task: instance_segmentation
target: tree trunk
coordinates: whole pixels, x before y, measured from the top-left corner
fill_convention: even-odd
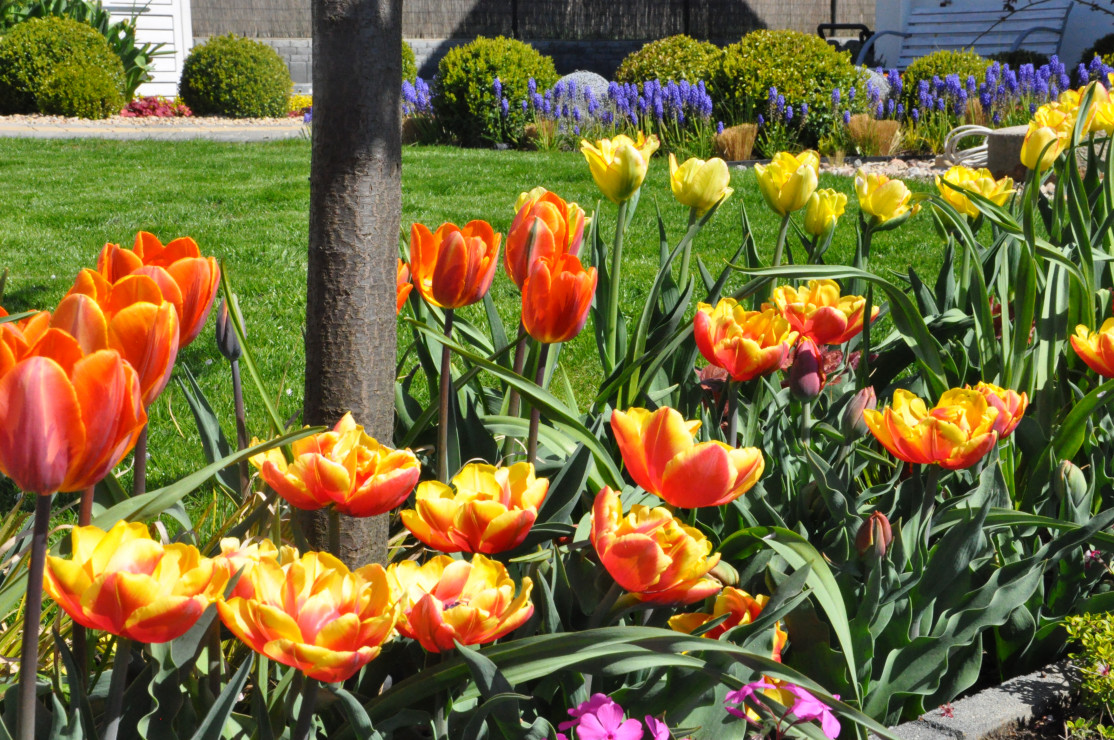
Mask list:
[[[313,113],[306,328],[305,423],[332,425],[347,411],[376,438],[389,444],[393,431],[396,342],[395,287],[401,203],[400,87],[401,83],[401,0],[313,0]],[[340,558],[352,567],[385,560],[388,525],[386,515],[362,519],[341,517]],[[328,516],[323,512],[296,512],[297,519],[312,548],[328,549]]]

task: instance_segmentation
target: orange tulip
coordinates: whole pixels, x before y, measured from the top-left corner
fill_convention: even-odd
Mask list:
[[[401,511],[402,524],[418,539],[430,547],[445,553],[462,552],[491,554],[513,549],[523,541],[536,519],[538,510],[548,490],[549,480],[536,478],[533,464],[521,462],[506,468],[474,463],[465,466],[452,480],[454,489],[438,481],[425,481],[418,486],[415,497],[415,509]]]
[[[782,367],[798,335],[790,326],[787,320],[774,310],[749,311],[732,298],[724,298],[714,307],[700,302],[694,318],[694,332],[697,345],[701,353],[710,363],[727,371],[735,381],[744,381],[775,371]]]
[[[994,423],[994,429],[998,434],[999,440],[1004,439],[1010,435],[1019,423],[1027,408],[1028,399],[1025,392],[1019,393],[980,381],[975,387],[976,391],[983,395],[988,405],[998,410]]]
[[[397,629],[402,635],[416,640],[429,652],[450,652],[455,649],[454,640],[468,646],[489,643],[515,630],[527,621],[534,611],[530,598],[533,583],[529,577],[523,577],[520,593],[515,597],[516,586],[502,563],[476,553],[470,562],[440,555],[422,565],[410,560],[392,563],[387,571],[392,597],[398,601],[402,610]]]
[[[695,435],[701,425],[700,421],[685,421],[679,411],[664,407],[652,412],[642,408],[632,408],[625,412],[616,409],[612,414],[611,425],[626,467],[638,485],[676,507],[691,508],[722,505],[737,498],[754,486],[765,468],[761,450],[754,448],[733,449],[721,441],[695,442]]]
[[[1090,368],[1100,375],[1110,378],[1114,376],[1114,318],[1107,318],[1098,331],[1089,331],[1085,325],[1077,325],[1074,335],[1070,337],[1071,344],[1078,355]]]
[[[80,625],[144,643],[164,643],[179,637],[191,628],[207,606],[220,594],[227,580],[225,571],[200,554],[194,546],[179,543],[164,545],[151,538],[146,524],[119,521],[107,532],[93,526],[74,527],[71,534],[72,554],[69,559],[47,556],[44,587],[48,595]]]
[[[420,464],[410,449],[395,450],[382,445],[365,433],[363,427],[356,424],[349,412],[336,424],[333,430],[300,439],[291,444],[294,461],[288,464],[280,449],[273,449],[250,458],[250,462],[258,469],[263,480],[294,507],[305,510],[317,510],[333,504],[339,512],[356,517],[366,517],[385,513],[400,505],[414,488],[420,476]]]
[[[969,467],[986,455],[999,439],[996,425],[999,415],[998,407],[988,404],[986,397],[978,390],[954,388],[945,392],[932,410],[927,408],[924,401],[904,389],[895,391],[892,405],[881,411],[866,409],[863,413],[868,427],[881,444],[895,456],[909,463],[936,464],[947,469],[961,469]]]
[[[402,259],[398,259],[396,282],[396,315],[400,312],[414,286],[411,281],[410,269]]]
[[[576,203],[567,203],[554,193],[543,189],[536,195],[532,192],[520,197],[520,204],[508,234],[504,262],[506,272],[518,288],[522,289],[535,261],[544,256],[555,254],[577,254],[581,245],[585,220],[584,212]]]
[[[547,343],[565,342],[576,336],[585,325],[595,292],[598,276],[595,267],[584,269],[576,256],[569,254],[550,254],[534,261],[522,290],[522,322],[528,333],[540,342]]]
[[[19,328],[7,323],[0,346],[0,365],[8,366],[0,380],[0,470],[23,490],[42,494],[85,489],[102,479],[133,447],[146,421],[137,372],[114,351],[106,349],[85,353],[76,339],[58,328],[49,328],[50,314],[43,312],[29,319]]]
[[[240,577],[233,588],[231,595],[246,598],[254,598],[255,591],[251,574],[253,570],[259,563],[264,561],[281,566],[286,565],[299,559],[299,555],[296,549],[285,545],[277,547],[269,540],[265,539],[254,541],[242,541],[236,538],[223,538],[220,542],[221,553],[213,558],[213,562],[219,567],[224,569],[227,579],[230,580],[240,572]]]
[[[340,561],[327,553],[311,552],[283,566],[272,560],[260,560],[250,573],[254,593],[252,598],[233,597],[217,603],[220,617],[227,628],[255,651],[282,664],[296,668],[312,678],[328,683],[347,680],[380,653],[381,647],[392,635],[400,611],[393,599],[384,569],[376,563],[352,572]]]
[[[712,554],[712,543],[698,530],[680,523],[666,508],[634,505],[626,517],[622,517],[622,505],[617,495],[607,486],[601,489],[594,502],[590,537],[602,564],[618,584],[644,602],[671,604],[696,602],[718,592],[722,584],[706,575],[719,561],[719,553]]]
[[[853,295],[841,296],[840,287],[834,280],[809,280],[807,289],[785,285],[775,288],[772,295],[773,303],[762,304],[763,310],[774,308],[789,322],[791,328],[802,336],[810,338],[819,345],[845,343],[862,331],[865,298]],[[878,316],[879,306],[872,306],[871,322]]]
[[[765,595],[753,597],[745,591],[732,587],[725,587],[717,597],[714,604],[713,613],[684,613],[673,616],[668,620],[669,628],[689,635],[705,624],[724,615],[729,615],[725,621],[703,633],[703,637],[717,639],[736,626],[750,624],[756,620],[771,598]],[[774,624],[774,641],[771,659],[779,662],[788,638],[787,633],[781,629],[781,622]]]
[[[494,232],[486,221],[473,220],[462,229],[451,223],[442,224],[433,234],[424,224],[412,224],[410,251],[410,266],[416,288],[426,301],[438,307],[453,309],[469,305],[483,299],[491,285],[497,264],[501,235]]]
[[[86,353],[100,349],[115,349],[135,369],[139,377],[142,398],[146,407],[155,401],[170,379],[178,349],[179,325],[176,309],[171,302],[165,300],[157,283],[147,275],[129,274],[113,284],[93,270],[81,270],[73,287],[54,312],[51,325],[63,330],[75,337]]]
[[[158,238],[147,232],[138,232],[132,250],[126,250],[115,244],[106,244],[97,260],[97,271],[112,284],[129,274],[138,273],[152,278],[158,285],[165,299],[174,304],[179,318],[179,347],[183,348],[189,345],[203,329],[220,283],[220,269],[214,257],[203,258],[195,241],[188,237],[182,237],[163,245]]]

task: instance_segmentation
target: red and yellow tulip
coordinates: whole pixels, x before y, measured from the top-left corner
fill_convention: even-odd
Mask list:
[[[700,302],[694,318],[694,336],[700,352],[710,363],[725,370],[736,381],[748,380],[774,371],[782,367],[797,337],[786,319],[775,310],[749,311],[732,298],[724,298],[714,307]]]
[[[771,598],[765,595],[752,596],[745,591],[734,587],[725,587],[716,598],[712,613],[684,613],[673,616],[668,620],[669,628],[690,635],[705,624],[724,615],[729,615],[725,621],[703,633],[703,637],[717,639],[736,626],[750,624],[757,619]],[[780,662],[782,652],[788,640],[788,635],[781,627],[781,622],[774,624],[774,643],[771,656],[773,660]]]
[[[442,224],[434,233],[420,223],[412,224],[410,250],[410,268],[415,286],[424,300],[438,307],[453,309],[469,305],[483,299],[492,283],[497,265],[501,236],[485,221],[473,220],[461,228],[451,223]]]
[[[772,296],[773,303],[762,305],[763,310],[774,308],[787,320],[791,328],[802,336],[810,338],[819,345],[846,343],[862,331],[865,298],[854,295],[841,295],[840,285],[831,279],[809,280],[807,287],[795,288],[790,285],[782,285],[774,289]],[[879,306],[872,306],[871,322],[878,316]]]
[[[1014,390],[1006,389],[980,381],[975,388],[985,399],[990,407],[997,409],[998,413],[994,421],[994,429],[998,434],[999,440],[1007,438],[1015,429],[1024,415],[1028,402],[1027,394],[1023,391],[1019,394]]]
[[[179,348],[184,348],[194,340],[204,327],[220,283],[220,269],[214,257],[202,257],[198,245],[190,237],[181,237],[163,245],[158,238],[148,232],[138,232],[132,251],[113,244],[106,244],[97,260],[97,271],[111,283],[115,283],[125,276],[136,273],[150,277],[156,282],[164,298],[174,305],[178,316]]]
[[[1100,375],[1110,378],[1114,376],[1114,318],[1107,318],[1098,331],[1091,331],[1084,325],[1077,325],[1074,335],[1070,337],[1071,345],[1079,357],[1093,370]]]
[[[280,566],[286,565],[299,559],[299,554],[295,548],[285,545],[277,547],[268,539],[249,541],[242,541],[236,538],[223,538],[220,542],[221,553],[213,558],[214,563],[225,570],[229,581],[240,572],[240,577],[233,588],[231,595],[246,598],[253,598],[255,593],[251,573],[255,566],[264,561],[272,562]]]
[[[963,469],[975,464],[993,448],[1000,436],[996,429],[999,412],[980,391],[967,388],[954,388],[944,392],[939,402],[929,410],[923,400],[903,388],[895,391],[892,404],[881,411],[868,409],[863,412],[868,427],[881,444],[898,458],[911,463],[936,464],[947,469]]]
[[[430,547],[444,553],[461,552],[492,554],[512,549],[523,541],[536,519],[538,510],[548,490],[549,480],[537,478],[532,463],[520,462],[504,468],[475,463],[466,465],[452,480],[452,487],[437,481],[425,481],[418,486],[415,496],[415,509],[401,511],[402,524],[418,539]]]
[[[85,489],[99,481],[132,449],[147,419],[135,370],[116,351],[107,348],[86,353],[76,338],[59,329],[50,327],[51,315],[43,311],[16,326],[8,322],[0,336],[0,441],[0,470],[23,490],[42,494]]]
[[[533,191],[520,195],[516,215],[508,233],[504,261],[506,272],[518,288],[522,289],[535,262],[545,256],[557,254],[577,255],[582,242],[585,223],[585,212],[575,203],[567,203],[556,194],[542,188],[538,188]]]
[[[294,667],[312,678],[328,683],[345,681],[380,654],[382,644],[392,636],[400,610],[392,597],[385,570],[376,563],[352,572],[340,561],[327,553],[311,552],[283,566],[272,560],[260,560],[250,573],[254,595],[250,598],[232,597],[217,604],[222,621],[231,632],[257,652],[284,665]]]
[[[650,158],[660,145],[657,135],[645,136],[640,130],[635,141],[622,133],[610,139],[598,140],[594,145],[586,140],[581,141],[581,151],[587,160],[592,177],[603,194],[614,203],[620,203],[630,199],[641,186],[646,176]]]
[[[293,506],[305,510],[316,510],[331,505],[342,513],[356,517],[372,516],[388,512],[400,505],[414,488],[420,476],[420,464],[410,449],[395,450],[382,445],[365,433],[362,425],[357,425],[349,412],[331,430],[292,442],[293,461],[288,464],[280,449],[273,449],[250,458],[251,463],[259,469],[262,479]]]
[[[618,495],[605,486],[596,497],[593,508],[590,538],[602,564],[619,585],[642,601],[665,604],[686,604],[701,600],[718,592],[723,584],[706,574],[719,562],[719,553],[712,554],[712,544],[699,530],[682,524],[665,508],[634,505],[626,518],[622,513],[622,505]]]
[[[146,525],[121,521],[106,532],[94,526],[75,527],[71,532],[72,553],[70,559],[48,556],[45,569],[44,587],[48,595],[80,625],[144,643],[163,643],[179,637],[191,628],[207,606],[220,595],[227,580],[226,571],[200,555],[195,547],[179,543],[164,545],[151,538]]]
[[[521,589],[516,597],[516,586],[502,563],[476,553],[470,562],[440,555],[422,565],[410,560],[393,563],[387,568],[392,597],[398,601],[402,610],[397,629],[402,635],[418,641],[425,650],[437,653],[454,651],[454,640],[466,645],[480,645],[489,643],[515,630],[527,621],[534,611],[530,598],[533,583],[529,577],[523,577]]]
[[[627,469],[638,485],[676,507],[691,508],[722,505],[736,499],[754,486],[764,470],[764,460],[761,450],[754,448],[733,449],[719,440],[696,443],[694,439],[701,423],[697,421],[686,421],[676,409],[664,407],[652,412],[642,408],[632,408],[626,411],[615,410],[612,414],[611,425]]]
[[[413,288],[409,266],[401,259],[399,259],[397,268],[396,279],[396,316],[401,310]]]
[[[527,332],[534,338],[543,343],[565,342],[575,337],[583,328],[587,320],[597,284],[598,276],[595,267],[584,268],[576,256],[569,254],[550,254],[534,261],[528,277],[522,287],[522,323]]]

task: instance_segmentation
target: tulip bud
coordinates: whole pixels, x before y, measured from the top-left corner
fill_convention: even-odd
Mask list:
[[[814,341],[807,337],[803,337],[798,343],[793,362],[789,370],[788,383],[790,391],[795,398],[804,402],[809,402],[818,397],[825,384],[826,376],[822,367],[822,358],[820,350]]]
[[[724,561],[720,560],[709,572],[710,577],[711,576],[726,586],[736,586],[739,582],[739,573],[734,567]]]
[[[877,400],[875,392],[872,386],[868,386],[859,391],[846,406],[841,421],[841,432],[849,442],[868,433],[868,428],[864,418],[864,411],[868,409],[872,410],[877,407]]]
[[[1084,499],[1088,491],[1088,483],[1081,469],[1068,460],[1063,460],[1053,481],[1053,490],[1060,501],[1067,500],[1071,505],[1076,506]]]
[[[230,319],[227,302],[222,300],[218,309],[215,325],[217,346],[222,355],[231,362],[238,361],[242,355],[242,348],[234,327]]]
[[[884,557],[893,539],[892,529],[888,518],[880,512],[875,511],[863,522],[855,538],[855,546],[860,556],[866,557],[871,552],[879,558]]]

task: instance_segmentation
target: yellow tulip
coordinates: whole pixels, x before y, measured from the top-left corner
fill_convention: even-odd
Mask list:
[[[912,194],[903,181],[890,178],[884,175],[876,173],[867,174],[863,170],[859,170],[856,176],[854,186],[861,210],[872,218],[876,226],[909,214],[915,214],[919,209],[919,204],[912,202]]]
[[[989,170],[984,167],[976,170],[960,165],[949,168],[943,177],[938,176],[934,179],[941,196],[961,213],[972,218],[977,218],[981,213],[966,194],[957,188],[974,192],[1000,206],[1004,205],[1015,191],[1013,178],[1005,177],[995,180]]]
[[[811,195],[806,206],[804,220],[804,230],[813,236],[820,237],[826,234],[835,227],[837,221],[844,213],[847,202],[847,196],[830,188],[817,190]]]
[[[1042,171],[1049,168],[1069,144],[1075,117],[1073,110],[1058,103],[1050,103],[1040,107],[1033,116],[1023,143],[1020,155],[1021,163],[1030,170]]]
[[[687,160],[679,167],[674,154],[670,153],[669,157],[671,189],[676,200],[680,203],[695,209],[698,215],[702,215],[716,204],[730,196],[733,191],[730,185],[730,173],[724,160],[717,157],[706,161],[695,157]]]
[[[605,196],[613,202],[621,203],[630,199],[641,186],[646,176],[650,158],[660,145],[658,138],[654,135],[647,137],[640,131],[636,141],[625,135],[621,134],[611,139],[598,140],[595,145],[585,140],[581,140],[581,150],[587,161],[594,180]]]
[[[778,214],[784,216],[805,206],[817,187],[819,170],[819,156],[815,151],[807,150],[795,156],[787,152],[780,152],[775,155],[769,165],[755,165],[755,171],[760,189],[769,206]]]

